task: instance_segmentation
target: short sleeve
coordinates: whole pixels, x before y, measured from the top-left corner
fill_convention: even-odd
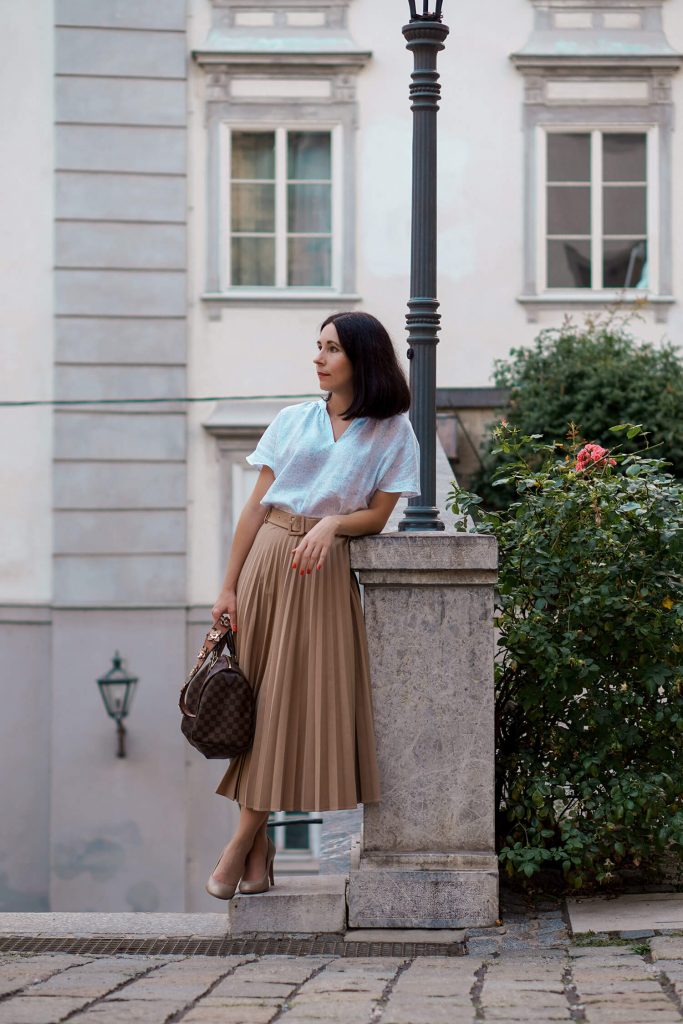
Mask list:
[[[260,470],[265,465],[269,466],[276,474],[277,441],[279,422],[281,413],[278,413],[266,429],[253,452],[246,456],[246,461]]]
[[[420,454],[419,443],[407,416],[401,415],[398,419],[398,429],[395,437],[389,446],[387,454],[380,469],[380,473],[376,489],[393,493],[399,492],[403,497],[414,497],[420,495]]]

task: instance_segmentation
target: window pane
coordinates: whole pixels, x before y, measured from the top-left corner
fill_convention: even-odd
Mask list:
[[[603,191],[604,201],[603,232],[607,235],[613,235],[646,234],[646,188],[636,186],[632,187],[606,186]]]
[[[603,276],[603,287],[628,288],[647,287],[647,248],[645,240],[636,240],[630,241],[622,240],[604,241]]]
[[[232,230],[236,232],[275,232],[275,185],[247,184],[237,184],[233,183],[231,208],[232,218]]]
[[[331,179],[331,137],[329,132],[298,132],[290,131],[288,135],[288,179]]]
[[[289,238],[288,243],[288,284],[296,286],[331,286],[331,238]]]
[[[232,270],[232,285],[275,285],[275,242],[274,238],[233,237],[231,244]]]
[[[581,241],[573,240],[549,240],[547,244],[548,276],[548,286],[552,288],[589,288],[591,284],[591,245],[590,240]]]
[[[314,184],[297,184],[288,186],[288,232],[329,232],[331,228],[331,186]]]
[[[307,850],[310,848],[309,835],[309,826],[304,824],[298,824],[294,825],[284,825],[284,845],[287,850]],[[304,816],[302,812],[286,812],[286,816],[290,815],[294,815],[298,817]]]
[[[581,235],[589,235],[591,231],[590,220],[591,215],[590,206],[590,187],[562,186],[548,186],[548,225],[547,230],[549,235],[562,235],[566,234]]]
[[[234,131],[232,135],[232,178],[261,179],[275,179],[275,134],[271,132],[244,132]]]
[[[619,134],[605,133],[603,137],[603,181],[646,181],[646,136],[642,134],[628,133]]]
[[[582,182],[590,182],[590,134],[579,134],[548,133],[547,138],[547,182],[559,181]]]

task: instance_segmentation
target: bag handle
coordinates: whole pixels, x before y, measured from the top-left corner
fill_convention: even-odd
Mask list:
[[[219,656],[223,647],[227,645],[228,653],[228,660],[238,666],[233,633],[228,614],[224,612],[207,633],[199,652],[196,663],[190,672],[185,682],[181,688],[179,703],[180,710],[190,717],[196,717],[188,708],[185,701],[185,694],[188,687],[204,663],[211,652],[216,649]]]

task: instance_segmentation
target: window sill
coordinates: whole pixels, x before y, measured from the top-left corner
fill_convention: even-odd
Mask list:
[[[261,305],[290,307],[297,304],[334,306],[339,303],[348,304],[362,302],[362,297],[355,293],[343,293],[331,290],[298,290],[292,289],[282,290],[264,289],[248,289],[219,293],[206,292],[201,295],[202,302],[206,304],[211,318],[220,319],[222,308],[226,306],[256,306]]]
[[[568,308],[623,307],[636,307],[641,306],[643,310],[654,309],[656,322],[667,322],[669,309],[676,301],[673,296],[668,295],[658,296],[649,294],[645,291],[608,290],[599,292],[567,289],[566,291],[549,292],[539,295],[518,295],[516,301],[526,309],[528,322],[537,322],[539,310],[564,310]]]

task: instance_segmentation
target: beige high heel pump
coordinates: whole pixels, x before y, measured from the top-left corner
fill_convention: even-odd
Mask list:
[[[224,847],[219,857],[205,886],[206,891],[217,898],[225,900],[229,900],[234,896],[238,883],[233,884],[220,882],[213,878],[213,873],[218,865],[222,857],[226,847]]]
[[[274,885],[274,875],[273,864],[276,848],[269,835],[267,837],[268,846],[266,858],[266,869],[262,878],[254,881],[239,880],[239,892],[243,894],[254,894],[268,891],[271,885]]]

